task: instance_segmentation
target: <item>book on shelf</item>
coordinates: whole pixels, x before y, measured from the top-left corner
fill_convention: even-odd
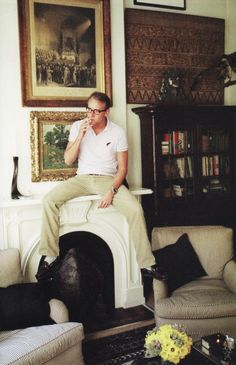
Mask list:
[[[222,175],[229,175],[230,171],[230,161],[229,156],[221,156],[219,160],[219,173]]]
[[[189,177],[193,177],[193,173],[192,162],[192,158],[189,156],[187,156],[187,165],[186,163],[187,167],[186,176]]]
[[[179,172],[178,165],[177,167],[176,159],[172,159],[174,160],[169,160],[164,162],[163,165],[163,169],[164,177],[167,179],[175,179],[180,177]]]
[[[225,160],[225,156],[213,155],[211,156],[202,156],[202,175],[205,176],[219,176],[221,173],[222,175],[226,174],[226,160],[227,162],[230,160],[226,159]]]
[[[193,176],[192,159],[189,155],[184,157],[175,157],[171,159],[169,159],[163,162],[163,170],[164,178],[171,179],[175,179],[179,178],[183,179],[184,178],[188,178]]]
[[[163,155],[167,155],[167,154],[171,153],[170,135],[169,133],[164,133],[162,137],[161,145],[162,153]]]
[[[173,154],[175,155],[180,154],[187,153],[191,151],[191,141],[190,137],[191,137],[190,131],[184,130],[185,131],[179,130],[174,130],[172,131],[163,133],[162,135],[161,146],[161,150],[163,155],[169,154]]]
[[[185,130],[184,133],[184,140],[185,152],[187,153],[191,152],[191,147],[192,149],[191,142],[191,132],[189,130]]]
[[[183,131],[179,131],[178,134],[178,144],[179,154],[183,154],[185,151],[185,144],[184,133]]]
[[[213,176],[214,169],[213,168],[213,156],[209,156],[208,158],[209,170],[208,176],[209,174],[209,176]]]
[[[165,141],[162,141],[161,144],[162,155],[168,155],[170,153],[169,150],[169,142]]]
[[[172,134],[172,139],[173,153],[174,155],[179,154],[179,131],[173,131]]]
[[[219,155],[214,155],[213,158],[213,174],[214,176],[218,176],[219,174]]]
[[[209,151],[209,136],[204,134],[202,136],[202,152],[205,153]]]
[[[183,158],[177,158],[176,161],[178,169],[179,176],[180,178],[184,178],[185,176],[185,159]]]
[[[215,192],[220,192],[227,191],[227,189],[225,185],[218,179],[214,179],[216,178],[212,179],[207,183],[207,184],[203,186],[203,189],[202,189],[204,193]]]
[[[178,197],[182,197],[183,195],[183,189],[180,185],[174,184],[173,185],[173,189],[174,195]]]
[[[230,143],[230,137],[228,132],[220,130],[216,131],[213,131],[209,130],[203,132],[201,139],[202,152],[204,153],[213,152],[224,152],[228,151]]]

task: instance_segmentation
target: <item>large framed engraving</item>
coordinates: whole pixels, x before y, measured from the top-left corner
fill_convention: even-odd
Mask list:
[[[18,0],[21,69],[22,87],[22,101],[24,106],[69,107],[86,106],[88,96],[95,91],[101,91],[107,93],[110,98],[112,97],[111,55],[110,32],[110,0]]]
[[[32,111],[30,114],[30,128],[31,132],[30,134],[31,156],[32,178],[32,182],[47,181],[56,181],[65,180],[75,175],[77,167],[76,163],[71,167],[67,166],[64,161],[64,151],[67,144],[71,125],[74,121],[82,119],[86,116],[86,112],[46,112]]]

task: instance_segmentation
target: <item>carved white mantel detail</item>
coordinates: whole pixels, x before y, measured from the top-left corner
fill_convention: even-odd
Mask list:
[[[93,195],[74,199],[68,202],[61,208],[60,229],[60,235],[72,232],[86,231],[94,234],[98,236],[106,242],[110,249],[112,254],[114,263],[115,293],[115,308],[126,308],[139,305],[144,303],[143,289],[140,272],[136,260],[136,256],[133,243],[131,241],[129,233],[129,228],[126,219],[112,207],[104,209],[98,209],[98,203],[100,196]],[[26,281],[35,281],[35,275],[40,257],[37,250],[40,237],[42,206],[41,203],[41,197],[30,197],[17,200],[11,200],[0,202],[0,215],[3,229],[0,236],[0,248],[18,247],[21,253],[22,267]],[[149,189],[142,189],[131,189],[131,192],[138,197],[144,194],[149,194],[153,192]]]

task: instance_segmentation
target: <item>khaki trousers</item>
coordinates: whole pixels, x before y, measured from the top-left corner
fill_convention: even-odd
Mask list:
[[[112,186],[114,178],[110,176],[82,175],[78,175],[61,183],[48,193],[45,196],[43,200],[43,211],[41,235],[39,250],[39,255],[54,256],[59,256],[59,238],[60,216],[60,207],[67,201],[76,197],[94,194],[104,195]],[[155,259],[152,253],[150,243],[147,234],[145,221],[142,208],[140,204],[134,196],[129,191],[123,184],[119,189],[118,193],[114,195],[112,204],[120,213],[126,217],[130,228],[130,233],[135,246],[137,262],[140,268],[148,267],[155,264]],[[103,209],[107,208],[99,208]]]

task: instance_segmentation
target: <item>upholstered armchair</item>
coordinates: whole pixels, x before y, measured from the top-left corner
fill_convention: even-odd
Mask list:
[[[20,328],[14,327],[13,318],[14,316],[19,324],[19,315],[26,318],[32,318],[32,312],[35,313],[35,322],[39,321],[38,314],[41,318],[41,322],[45,320],[46,316],[41,314],[44,306],[39,299],[34,302],[39,304],[37,310],[30,305],[27,312],[18,309],[22,303],[22,295],[19,301],[12,303],[8,300],[7,295],[8,290],[22,284],[24,280],[21,269],[20,254],[18,249],[14,248],[0,250],[0,289],[1,293],[0,304],[0,365],[12,364],[17,365],[39,365],[43,364],[54,365],[64,364],[69,365],[84,365],[82,353],[82,341],[84,337],[83,324],[75,322],[69,322],[68,310],[63,302],[57,299],[53,298],[49,301],[50,315],[52,323],[43,325],[31,326]],[[30,294],[23,292],[25,301],[27,296],[32,295],[32,289]],[[37,284],[33,284],[32,288],[35,289]],[[10,326],[13,330],[5,330]]]
[[[154,228],[152,232],[152,248],[155,254],[157,262],[170,274],[170,279],[166,282],[153,279],[154,299],[154,309],[156,324],[158,326],[167,323],[180,323],[185,325],[187,332],[192,336],[193,340],[198,340],[202,336],[218,332],[229,335],[236,338],[236,264],[233,258],[233,233],[232,229],[221,226],[183,226],[181,227],[166,227]]]

